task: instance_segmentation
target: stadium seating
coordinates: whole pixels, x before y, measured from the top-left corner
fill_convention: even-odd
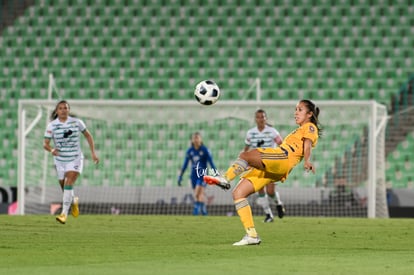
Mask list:
[[[297,5],[286,2],[273,6],[273,1],[251,2],[241,5],[233,1],[207,1],[201,5],[182,5],[179,0],[163,5],[164,1],[132,1],[127,4],[122,1],[61,1],[50,3],[38,2],[2,32],[0,37],[2,66],[0,76],[1,117],[0,126],[5,132],[2,140],[5,153],[0,160],[1,171],[0,184],[16,184],[16,158],[17,142],[13,131],[17,126],[17,100],[21,98],[46,98],[49,73],[54,73],[59,90],[69,99],[192,99],[193,84],[204,78],[215,78],[224,91],[222,99],[256,99],[255,91],[247,91],[257,77],[261,79],[262,99],[296,99],[301,96],[316,99],[375,99],[390,105],[392,96],[408,78],[404,68],[412,66],[410,56],[414,46],[413,17],[414,5],[403,1],[381,1],[375,5],[365,1],[352,1],[348,3],[321,0],[305,2]],[[403,169],[400,161],[389,155],[390,170]],[[325,160],[319,160],[326,168],[335,157],[326,147]],[[155,175],[147,184],[161,184],[159,173],[149,171],[145,176]],[[341,141],[342,152],[346,151],[347,142],[352,142],[352,137]],[[167,167],[154,168],[157,172]]]
[[[414,159],[412,152],[414,152],[414,132],[411,132],[404,141],[399,144],[394,152],[391,153],[387,158],[387,170],[386,172],[388,185],[394,188],[414,188],[414,177],[412,172],[414,167],[413,165]]]

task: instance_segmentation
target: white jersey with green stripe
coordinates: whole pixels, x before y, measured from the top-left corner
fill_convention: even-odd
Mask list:
[[[274,128],[270,126],[266,125],[265,124],[265,128],[261,131],[259,130],[257,126],[248,130],[246,136],[245,141],[245,145],[249,146],[251,148],[274,148],[278,146],[276,140],[278,136],[280,136],[279,132]]]
[[[55,160],[63,162],[70,162],[80,157],[82,158],[83,156],[81,149],[80,139],[81,135],[86,129],[84,122],[80,119],[69,116],[65,122],[61,122],[58,118],[50,122],[47,127],[44,136],[45,139],[53,139],[54,144],[55,148],[59,151],[59,155],[55,157]]]

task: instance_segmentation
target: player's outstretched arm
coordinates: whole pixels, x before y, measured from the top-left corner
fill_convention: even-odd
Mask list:
[[[85,130],[83,133],[85,137],[86,138],[89,145],[92,157],[93,160],[95,164],[99,163],[99,159],[96,154],[95,152],[95,148],[94,141],[92,136],[88,130]]]
[[[189,163],[190,159],[188,156],[188,152],[187,152],[185,157],[184,162],[181,168],[180,173],[177,179],[177,184],[178,186],[182,186],[183,175],[185,172]]]
[[[304,167],[306,171],[310,171],[314,174],[316,170],[314,166],[311,162],[310,160],[312,148],[312,141],[309,139],[305,139],[304,144]]]

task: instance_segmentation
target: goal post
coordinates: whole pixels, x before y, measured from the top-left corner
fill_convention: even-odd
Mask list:
[[[385,139],[386,127],[388,119],[386,106],[380,105],[373,100],[371,110],[371,121],[369,127],[369,134],[368,138],[369,142],[369,154],[368,158],[369,162],[368,181],[368,195],[369,193],[368,202],[369,203],[368,210],[368,217],[372,218],[377,217],[387,217],[389,216],[386,198],[386,177],[385,173],[386,169],[385,162]]]
[[[211,151],[218,170],[223,172],[244,147],[245,132],[254,125],[254,113],[259,107],[266,111],[270,123],[284,136],[296,128],[293,115],[297,101],[220,101],[212,106],[202,106],[194,101],[167,101],[75,100],[68,100],[73,113],[84,121],[95,139],[97,153],[100,158],[100,164],[96,166],[91,161],[86,139],[82,138],[82,146],[85,157],[84,171],[75,184],[75,191],[79,196],[83,213],[130,214],[191,214],[193,198],[189,180],[189,167],[184,175],[186,179],[183,187],[177,187],[177,177],[184,158],[184,152],[190,145],[190,134],[196,131],[201,132],[205,144]],[[388,217],[385,193],[385,129],[387,122],[386,107],[373,101],[314,101],[321,110],[320,117],[323,129],[323,134],[312,154],[312,158],[317,168],[316,175],[305,173],[302,162],[293,170],[286,182],[278,184],[277,188],[286,207],[288,215],[321,216]],[[46,119],[57,102],[53,100],[26,100],[19,100],[18,179],[18,197],[19,213],[50,213],[62,201],[51,155],[43,162],[44,152],[42,145]],[[225,192],[215,186],[208,186],[206,192],[208,208],[212,215],[235,215],[230,192]],[[254,195],[250,197],[254,213],[262,214]]]

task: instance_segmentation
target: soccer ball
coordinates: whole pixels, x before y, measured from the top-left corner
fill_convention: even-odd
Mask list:
[[[220,90],[218,86],[214,81],[210,80],[203,80],[197,84],[194,93],[194,95],[196,99],[200,104],[205,105],[211,105],[215,103],[216,103],[220,96]]]

